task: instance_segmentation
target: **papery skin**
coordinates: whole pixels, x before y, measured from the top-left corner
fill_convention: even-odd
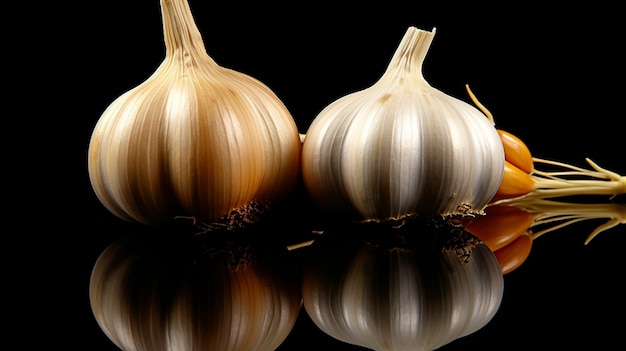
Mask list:
[[[186,0],[162,0],[162,6],[166,54],[164,61],[146,81],[114,100],[103,113],[95,126],[90,140],[88,154],[88,170],[92,186],[100,202],[116,216],[128,221],[149,224],[159,224],[178,216],[185,216],[211,222],[253,201],[267,203],[279,200],[288,195],[299,179],[301,144],[296,124],[287,108],[271,89],[258,80],[243,73],[220,66],[207,54],[202,38],[194,22]]]
[[[371,87],[342,97],[331,103],[318,114],[307,131],[303,146],[302,163],[303,179],[309,193],[322,207],[366,220],[376,221],[402,218],[411,215],[450,215],[469,210],[480,213],[498,189],[504,169],[504,153],[502,144],[493,123],[475,107],[431,87],[422,76],[422,64],[434,34],[410,26],[383,76]]]

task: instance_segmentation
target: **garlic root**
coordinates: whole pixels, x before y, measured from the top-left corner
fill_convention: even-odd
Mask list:
[[[531,175],[535,183],[535,190],[524,196],[541,198],[552,197],[557,197],[577,195],[611,195],[611,199],[618,195],[626,193],[626,176],[622,176],[599,166],[588,158],[585,159],[595,171],[587,170],[563,163],[554,161],[537,158],[533,158],[533,162],[554,165],[572,170],[564,172],[548,172],[536,170]],[[574,180],[561,178],[558,176],[578,176],[598,179],[586,179]]]

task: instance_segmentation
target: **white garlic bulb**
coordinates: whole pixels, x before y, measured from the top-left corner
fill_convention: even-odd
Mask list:
[[[415,221],[400,228],[380,228],[381,223],[367,222],[344,228],[336,228],[321,235],[311,246],[310,256],[304,268],[302,296],[304,309],[318,327],[328,335],[340,341],[378,351],[432,351],[459,338],[476,332],[490,322],[499,309],[504,294],[504,281],[498,261],[489,247],[472,235],[457,227],[445,233],[439,223],[435,229]]]
[[[203,41],[186,0],[161,0],[166,54],[164,61],[146,81],[117,98],[102,114],[93,131],[88,150],[88,169],[91,182],[97,196],[104,206],[114,214],[124,220],[150,224],[160,223],[176,216],[187,216],[211,222],[252,202],[269,203],[287,195],[299,180],[301,144],[296,124],[286,107],[266,85],[248,75],[220,66],[207,54]]]
[[[364,220],[381,220],[396,219],[411,215],[447,215],[463,211],[481,212],[498,189],[504,169],[504,155],[502,143],[492,122],[476,108],[430,86],[422,75],[422,65],[435,33],[409,27],[382,77],[369,88],[346,95],[325,107],[315,118],[306,133],[303,144],[302,167],[304,184],[312,197],[325,208],[358,215]]]

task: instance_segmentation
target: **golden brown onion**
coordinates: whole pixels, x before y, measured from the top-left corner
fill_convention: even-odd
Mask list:
[[[159,68],[142,84],[123,94],[110,104],[98,120],[91,137],[88,154],[88,171],[93,188],[98,198],[107,209],[124,220],[152,224],[162,223],[178,216],[191,216],[209,223],[252,202],[269,203],[280,199],[290,193],[299,178],[301,142],[295,122],[284,104],[265,84],[245,74],[220,66],[207,54],[203,41],[186,0],[161,0],[161,6],[163,15],[166,56]]]

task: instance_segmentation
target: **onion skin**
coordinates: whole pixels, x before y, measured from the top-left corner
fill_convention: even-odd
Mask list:
[[[534,170],[534,160],[529,149],[523,141],[515,135],[503,130],[497,129],[497,132],[501,139],[504,150],[505,161],[504,164],[504,171],[500,185],[497,191],[491,201],[492,203],[499,200],[513,198],[527,194],[536,189],[536,184],[532,177],[532,173]]]
[[[508,161],[504,161],[504,173],[499,187],[491,202],[503,199],[512,198],[527,194],[535,189],[535,184],[533,179],[530,174],[526,173]]]
[[[501,138],[505,154],[505,160],[517,167],[528,174],[532,173],[534,169],[534,164],[532,155],[526,144],[518,137],[506,131],[498,129],[497,131]]]

